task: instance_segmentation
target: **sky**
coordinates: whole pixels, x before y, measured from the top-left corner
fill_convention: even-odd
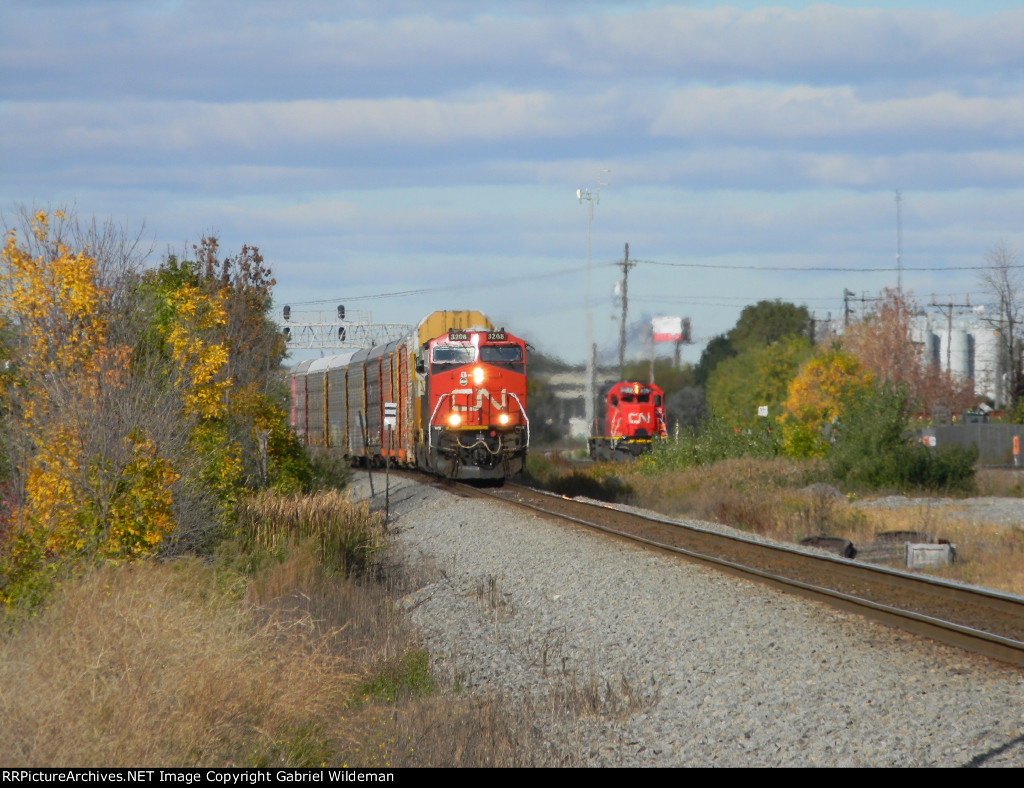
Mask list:
[[[984,302],[980,276],[988,252],[999,243],[1024,251],[1024,14],[1020,2],[657,2],[437,0],[288,1],[0,0],[0,205],[7,229],[18,206],[62,208],[144,232],[154,249],[150,264],[212,234],[227,253],[257,245],[276,276],[275,305],[298,315],[332,314],[343,303],[349,317],[412,324],[435,309],[477,309],[546,352],[577,363],[586,357],[588,312],[602,359],[617,359],[620,307],[614,293],[626,242],[634,262],[628,281],[630,333],[638,335],[653,315],[689,316],[694,340],[682,360],[696,363],[707,340],[732,328],[744,306],[769,298],[806,305],[820,321],[842,321],[845,290],[867,299],[900,282],[921,302]]]

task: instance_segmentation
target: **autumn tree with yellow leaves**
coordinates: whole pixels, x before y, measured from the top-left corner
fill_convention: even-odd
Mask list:
[[[60,559],[85,555],[116,559],[133,556],[152,549],[173,530],[171,486],[178,478],[169,461],[162,456],[142,423],[129,417],[121,405],[130,380],[132,348],[111,340],[111,291],[101,283],[98,263],[88,248],[72,250],[50,228],[51,221],[65,222],[64,214],[38,212],[30,222],[30,236],[20,242],[15,231],[7,232],[0,261],[0,310],[9,330],[4,395],[12,504],[5,533],[0,599],[10,599],[12,588],[35,576],[39,567]]]
[[[267,316],[272,282],[268,269],[238,266],[237,258],[225,258],[215,275],[196,262],[181,264],[171,257],[155,271],[143,272],[134,244],[108,229],[89,232],[63,214],[39,212],[26,218],[20,231],[7,232],[0,261],[0,313],[2,317],[0,391],[3,413],[6,505],[0,514],[0,603],[33,598],[63,561],[80,559],[127,560],[159,550],[203,548],[231,521],[236,496],[244,483],[255,486],[269,481],[245,470],[268,465],[251,457],[257,433],[284,434],[269,465],[282,488],[301,488],[308,465],[285,425],[282,391],[273,389],[284,347]],[[253,330],[266,341],[262,346],[239,340],[238,335]],[[247,249],[241,257],[253,264],[259,252]]]
[[[874,380],[873,375],[861,365],[855,356],[835,346],[807,361],[789,384],[787,397],[784,404],[783,439],[783,452],[792,457],[823,457],[828,449],[828,437],[831,427],[841,419],[848,404],[854,397],[869,390]]]

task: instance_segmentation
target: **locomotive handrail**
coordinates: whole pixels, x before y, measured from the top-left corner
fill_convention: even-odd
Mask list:
[[[433,421],[440,406],[445,397],[451,397],[451,392],[446,392],[439,397],[428,423],[428,427],[427,431],[428,437],[428,451],[432,451],[432,433]]]
[[[529,419],[526,410],[517,396],[514,392],[508,392],[510,396],[514,399],[519,406],[521,412],[526,423],[526,448],[529,448],[530,433]]]

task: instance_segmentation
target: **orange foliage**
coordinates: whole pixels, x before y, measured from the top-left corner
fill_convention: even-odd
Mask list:
[[[957,378],[937,368],[925,355],[923,347],[913,342],[912,325],[917,308],[912,300],[894,290],[886,290],[873,314],[860,322],[849,327],[842,340],[842,347],[853,354],[879,380],[906,387],[912,407],[929,410],[939,405],[948,407],[952,411],[966,410],[976,405],[978,401],[973,392],[973,384],[970,380]]]

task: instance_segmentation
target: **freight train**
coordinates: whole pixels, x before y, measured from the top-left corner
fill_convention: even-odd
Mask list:
[[[364,465],[379,465],[386,461],[455,479],[505,480],[522,470],[531,436],[527,411],[525,342],[503,329],[497,329],[478,311],[437,311],[424,318],[409,334],[388,344],[301,362],[290,371],[292,428],[304,444],[340,454]]]
[[[609,388],[604,400],[604,416],[600,434],[588,439],[590,455],[596,461],[629,460],[650,450],[654,440],[661,439],[667,436],[663,390],[654,384],[629,381],[622,381]]]

